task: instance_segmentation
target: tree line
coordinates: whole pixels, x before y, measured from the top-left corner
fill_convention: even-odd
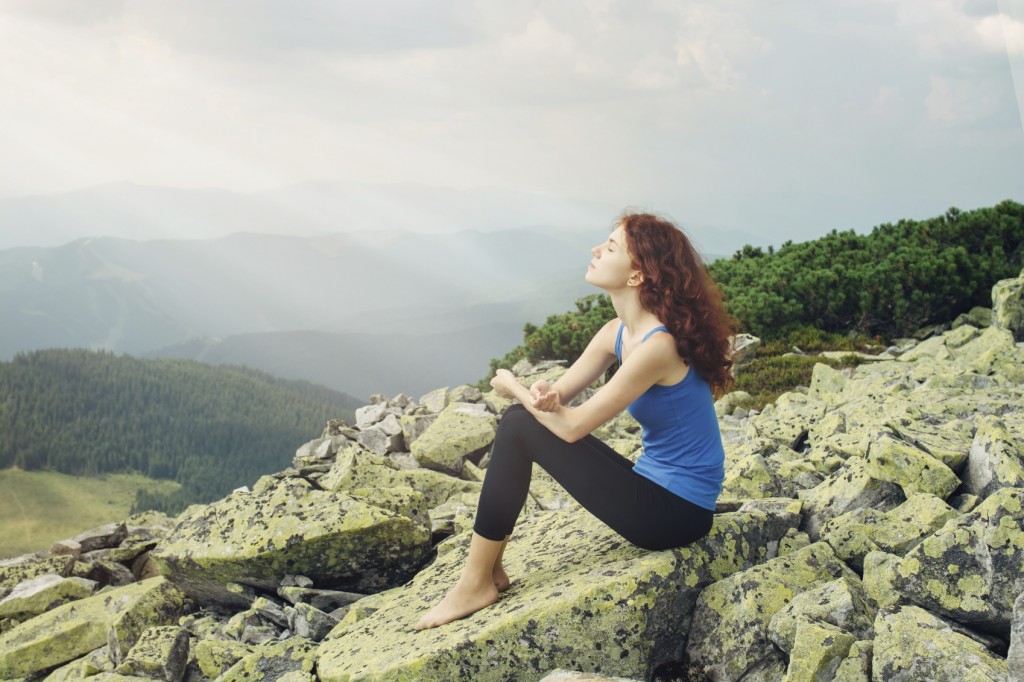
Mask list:
[[[1024,205],[1007,199],[993,207],[964,211],[952,207],[943,215],[924,220],[903,220],[874,227],[869,234],[833,230],[820,239],[799,243],[788,241],[778,249],[745,246],[730,257],[709,263],[708,271],[723,291],[727,310],[740,322],[741,331],[771,341],[812,330],[888,339],[912,334],[923,326],[950,321],[975,306],[990,306],[992,285],[998,280],[1017,276],[1024,265]],[[615,315],[608,296],[596,294],[577,300],[576,310],[549,316],[542,326],[525,325],[523,343],[490,363],[491,375],[500,367],[510,367],[521,358],[575,361],[597,330]]]
[[[208,502],[267,473],[287,468],[297,445],[319,433],[327,420],[340,417],[350,420],[359,400],[308,382],[283,380],[245,367],[212,366],[181,359],[147,359],[79,349],[58,349],[19,354],[10,362],[0,363],[0,467],[53,470],[78,476],[128,471],[181,483],[181,490],[169,496],[140,492],[135,504],[138,509],[159,509],[173,514],[193,502]]]

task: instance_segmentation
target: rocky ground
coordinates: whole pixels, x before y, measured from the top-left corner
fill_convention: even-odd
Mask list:
[[[530,497],[504,559],[513,584],[496,605],[441,628],[416,633],[411,626],[453,584],[460,570],[496,424],[508,402],[472,388],[439,389],[418,399],[379,397],[358,411],[355,425],[331,422],[322,436],[298,448],[291,467],[209,505],[195,505],[174,519],[146,513],[55,544],[47,550],[0,563],[0,680],[190,680],[560,680],[637,679],[740,681],[1024,680],[1024,274],[996,285],[991,315],[976,315],[919,343],[908,340],[850,371],[817,365],[810,386],[786,394],[760,412],[743,409],[743,396],[731,393],[716,404],[727,452],[727,478],[712,533],[689,547],[656,553],[632,547],[575,504],[543,471],[536,470]],[[639,426],[624,414],[598,433],[627,457],[639,454]],[[562,372],[558,365],[516,368],[525,382]]]

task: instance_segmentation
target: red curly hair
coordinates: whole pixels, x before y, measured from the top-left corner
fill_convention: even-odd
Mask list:
[[[725,393],[732,385],[731,337],[738,333],[738,322],[725,311],[721,290],[708,273],[701,258],[686,235],[670,221],[645,213],[626,213],[620,219],[626,238],[628,251],[633,257],[632,266],[642,272],[643,280],[639,288],[639,299],[642,306],[657,316],[667,327],[675,339],[678,353],[710,386],[715,396]]]

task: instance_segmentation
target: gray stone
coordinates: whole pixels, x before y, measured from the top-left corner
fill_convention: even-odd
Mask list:
[[[1013,335],[1016,341],[1024,341],[1024,271],[1021,276],[1011,279],[1001,280],[994,285],[992,291],[993,308],[992,313],[992,323],[994,327],[1009,330]]]
[[[1006,426],[998,417],[987,415],[980,415],[976,422],[977,429],[970,451],[967,466],[963,474],[963,486],[961,491],[984,498],[1001,487],[1024,487],[1024,453],[1018,440],[1011,435]]]
[[[1008,682],[1024,682],[1024,590],[1014,600],[1009,649],[1007,656],[1008,674]]]
[[[116,672],[123,675],[139,676],[172,682],[179,682],[184,674],[189,652],[189,640],[187,631],[179,626],[160,626],[149,628],[142,633],[121,664],[116,668]]]

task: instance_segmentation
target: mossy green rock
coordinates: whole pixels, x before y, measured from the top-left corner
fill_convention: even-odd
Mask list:
[[[318,480],[318,484],[327,491],[342,492],[362,488],[392,488],[409,487],[424,495],[427,508],[432,508],[444,503],[452,496],[467,492],[479,492],[481,486],[478,482],[465,480],[427,469],[400,469],[387,457],[375,455],[356,443],[340,450],[331,470]]]
[[[57,556],[41,558],[33,555],[28,555],[0,561],[0,593],[13,588],[24,581],[48,574],[53,574],[65,577],[70,576],[75,560],[73,556]]]
[[[217,678],[239,661],[253,652],[254,646],[233,640],[202,639],[195,645],[195,655],[198,666],[204,675],[211,679]]]
[[[856,640],[869,637],[876,612],[869,603],[861,581],[852,576],[843,577],[797,595],[771,618],[768,629],[771,640],[783,651],[793,654],[799,624],[803,621],[826,623],[856,636]]]
[[[728,462],[723,483],[722,499],[753,499],[779,496],[781,490],[780,483],[765,458],[759,455],[751,454],[734,461]]]
[[[906,555],[899,565],[897,590],[908,600],[941,615],[946,615],[960,622],[981,624],[987,629],[1008,636],[1012,614],[1012,604],[1020,590],[1019,581],[1024,569],[1024,488],[1003,488],[994,493],[973,511],[947,523],[942,529],[926,539]]]
[[[98,584],[94,581],[77,577],[63,578],[53,574],[47,574],[21,583],[0,601],[0,618],[13,617],[23,619],[37,615],[61,604],[90,596]]]
[[[693,616],[687,651],[691,662],[702,669],[709,678],[720,682],[741,680],[765,667],[773,668],[784,663],[782,655],[769,638],[770,620],[799,593],[853,573],[838,558],[827,544],[818,542],[794,553],[736,573],[707,587],[700,595]]]
[[[1024,341],[1024,272],[1020,277],[1001,280],[994,285],[992,291],[992,325],[1012,332],[1017,341]]]
[[[184,596],[162,577],[156,577],[65,604],[21,624],[0,636],[0,678],[26,676],[76,659],[108,643],[108,638],[116,640],[125,653],[147,627],[175,622],[184,609]]]
[[[975,640],[954,631],[950,625],[939,617],[917,606],[909,605],[893,611],[885,610],[879,612],[874,625],[875,637],[873,644],[872,680],[891,682],[1005,682],[1007,678],[1006,660],[994,654]]]
[[[351,611],[320,646],[316,669],[324,682],[346,680],[534,680],[559,667],[607,674],[643,677],[661,662],[675,659],[679,644],[685,639],[689,613],[702,587],[770,557],[769,551],[799,518],[791,513],[740,512],[718,515],[710,535],[687,547],[654,553],[631,545],[583,509],[573,508],[559,512],[539,512],[519,524],[503,558],[514,584],[496,604],[439,628],[416,632],[411,629],[423,613],[440,601],[459,577],[468,549],[468,534],[450,540],[448,550],[407,585],[357,602],[362,613]]]
[[[1019,440],[1012,435],[1003,421],[997,417],[989,415],[980,415],[976,422],[977,429],[970,451],[967,467],[964,473],[964,481],[963,492],[986,497],[999,488],[1008,487],[1024,487],[1024,447]]]
[[[821,538],[830,544],[839,556],[857,569],[862,568],[864,556],[872,551],[882,551],[902,555],[927,536],[938,530],[948,521],[960,514],[938,497],[925,493],[919,493],[910,496],[905,502],[886,513],[868,508],[857,510],[831,520],[823,528]]]
[[[316,650],[316,644],[302,637],[292,637],[285,640],[260,645],[254,652],[242,658],[218,678],[218,682],[273,682],[297,675],[294,679],[309,679],[314,669]]]
[[[858,509],[871,508],[885,511],[898,505],[906,498],[897,484],[879,479],[872,476],[864,459],[851,457],[842,467],[827,478],[819,485],[801,495],[803,506],[802,512],[804,519],[802,529],[816,542],[824,525],[833,518]]]
[[[890,436],[884,434],[871,442],[867,456],[867,473],[874,478],[899,484],[907,496],[917,493],[926,493],[945,498],[960,486],[960,480],[952,470],[936,458],[921,449]]]
[[[426,468],[457,475],[461,472],[463,457],[489,445],[494,439],[496,431],[496,418],[476,404],[456,402],[445,407],[438,417],[411,446],[411,452],[419,464]]]
[[[189,640],[187,630],[177,625],[152,627],[142,633],[125,658],[115,671],[120,674],[140,676],[173,682],[178,682],[184,674],[189,652]]]
[[[845,659],[856,638],[848,632],[826,622],[819,622],[800,618],[795,629],[795,641],[791,651],[785,681],[790,682],[824,682],[833,680],[840,665]]]
[[[318,490],[302,479],[284,479],[275,487],[261,494],[236,492],[219,501],[185,514],[166,542],[150,555],[162,573],[201,603],[246,604],[248,599],[224,588],[226,582],[246,585],[273,592],[285,574],[302,574],[322,586],[336,585],[365,590],[381,589],[408,578],[422,562],[429,550],[429,527],[415,522],[410,518],[337,492]]]

